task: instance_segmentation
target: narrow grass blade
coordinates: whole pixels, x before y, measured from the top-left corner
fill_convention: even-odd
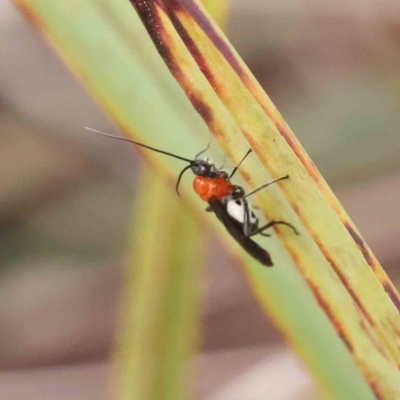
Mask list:
[[[199,288],[198,284],[202,261],[201,238],[197,222],[193,219],[175,196],[165,196],[170,190],[169,185],[149,168],[143,169],[141,176],[141,189],[135,208],[132,226],[131,246],[132,251],[128,259],[129,266],[124,282],[125,287],[122,302],[120,332],[115,359],[116,363],[113,398],[121,400],[135,399],[146,400],[183,400],[188,398],[188,375],[195,345],[199,315],[198,300]]]

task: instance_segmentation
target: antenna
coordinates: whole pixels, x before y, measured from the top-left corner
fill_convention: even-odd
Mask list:
[[[254,152],[253,151],[250,147],[247,152],[244,156],[234,168],[229,176],[227,180],[230,181],[233,176],[236,172],[240,166],[250,153]]]
[[[174,154],[169,152],[158,149],[152,147],[135,141],[121,136],[111,135],[89,127],[85,127],[85,129],[96,133],[107,137],[127,142],[137,145],[156,152],[167,155],[172,157],[186,162],[193,163],[193,160],[188,159]]]

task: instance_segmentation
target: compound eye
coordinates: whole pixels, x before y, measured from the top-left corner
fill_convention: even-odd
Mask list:
[[[193,173],[198,176],[203,176],[203,165],[201,163],[197,162],[196,161],[191,167]]]
[[[242,202],[240,200],[236,200],[235,203],[240,206],[242,205]]]
[[[209,174],[210,170],[210,166],[207,164],[201,164],[200,167],[200,172],[202,176],[205,176]]]

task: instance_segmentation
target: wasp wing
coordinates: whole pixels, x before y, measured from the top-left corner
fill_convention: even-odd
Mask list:
[[[249,237],[245,236],[244,234],[242,225],[237,221],[232,218],[228,213],[225,206],[221,201],[214,197],[208,201],[210,207],[214,212],[218,218],[223,224],[227,230],[231,235],[250,255],[256,259],[262,264],[266,266],[273,266],[273,264],[269,253],[260,246]]]

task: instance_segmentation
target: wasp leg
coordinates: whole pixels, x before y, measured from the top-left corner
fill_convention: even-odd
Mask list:
[[[252,191],[243,196],[242,198],[246,198],[263,189],[273,184],[282,180],[289,179],[289,175],[286,175],[282,177],[266,183],[258,187]]]
[[[258,228],[252,232],[251,233],[249,236],[254,236],[254,235],[262,233],[263,231],[272,227],[272,226],[279,225],[285,225],[289,227],[293,230],[296,235],[299,235],[299,233],[294,226],[284,221],[275,221],[273,220],[266,224],[265,226]]]
[[[243,231],[245,236],[249,237],[254,235],[258,233],[259,234],[266,237],[270,237],[272,235],[265,233],[264,234],[261,230],[269,228],[270,226],[265,227],[261,228],[260,232],[258,227],[254,232],[254,225],[251,224],[250,217],[250,208],[247,201],[243,198],[244,206],[244,212]]]
[[[250,219],[250,208],[246,200],[242,200],[244,203],[244,214],[243,231],[245,236],[249,237],[254,235],[258,233],[262,236],[266,237],[270,237],[272,235],[262,232],[263,229],[267,229],[271,226],[262,227],[260,232],[259,229],[261,228],[258,228],[254,231],[254,226],[252,226]]]
[[[263,232],[259,232],[260,235],[264,237],[271,237],[271,234],[268,234]]]

